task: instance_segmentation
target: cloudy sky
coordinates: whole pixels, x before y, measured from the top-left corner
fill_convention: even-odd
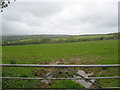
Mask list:
[[[98,34],[109,33],[118,32],[118,0],[39,0],[39,3],[38,0],[26,0],[26,3],[25,0],[17,0],[17,2],[13,2],[8,8],[4,9],[4,11],[2,15],[2,29],[3,35],[20,35],[43,34],[70,34],[74,35],[85,34]]]

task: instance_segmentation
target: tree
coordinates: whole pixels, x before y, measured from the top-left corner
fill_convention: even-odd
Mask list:
[[[7,6],[10,4],[10,0],[0,0],[0,6],[1,12],[3,12],[3,8],[9,7]],[[13,0],[15,1],[17,0]]]

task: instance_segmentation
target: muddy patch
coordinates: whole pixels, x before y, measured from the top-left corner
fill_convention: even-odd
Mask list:
[[[65,58],[57,59],[52,61],[51,64],[65,64],[69,65],[74,64],[78,65],[83,64],[96,64],[97,61],[103,58],[100,56],[95,56],[85,55],[87,56],[82,56],[70,58]]]
[[[92,81],[90,82],[88,81],[84,80],[74,80],[77,82],[81,85],[85,87],[85,88],[89,88],[93,85],[92,84],[91,82],[94,82],[96,81],[94,80],[90,80]],[[89,78],[87,77],[93,75],[93,73],[88,74],[84,73],[86,72],[82,70],[78,70],[77,74],[78,74],[86,78]],[[80,78],[80,76],[74,76],[74,78]]]
[[[77,74],[81,75],[80,76],[72,74],[69,73],[72,73],[66,70],[63,74],[63,71],[59,71],[58,69],[58,73],[55,74],[57,75],[52,75],[52,74],[46,78],[56,78],[54,77],[59,78],[63,78],[64,74],[66,74],[64,75],[68,77],[75,78],[82,78],[79,76],[85,77],[83,78],[88,78],[90,76],[94,74],[92,73],[88,73],[90,74],[85,73],[85,71],[83,70],[79,70],[78,69]],[[95,82],[95,80],[90,80],[92,81],[90,82],[83,79],[84,80],[72,80],[78,83],[86,88],[92,88],[90,87],[94,84],[90,83],[92,82]],[[51,81],[53,80],[46,79],[48,80],[41,80],[41,82],[46,84],[47,85],[51,85],[52,83],[56,83]],[[49,71],[46,75],[46,76],[50,74],[50,73]],[[44,74],[45,74],[45,73],[44,72]],[[61,74],[61,75],[60,76],[60,74]],[[65,77],[65,78],[66,78],[67,77]]]
[[[42,64],[57,65],[76,65],[87,64],[85,65],[90,64],[95,64],[97,59],[100,59],[101,57],[87,57],[87,59],[84,57],[80,57],[82,58],[78,58],[64,59],[58,59],[48,63],[44,62],[37,62],[38,64]],[[76,73],[86,78],[91,77],[89,76],[94,76],[95,74],[99,72],[100,71],[95,69],[97,68],[83,68],[80,67],[76,68],[68,68],[70,69],[76,72],[78,72]],[[38,68],[38,70],[36,74],[36,76],[42,77],[47,76],[51,72],[57,69],[55,68]],[[90,88],[93,87],[92,83],[91,82],[94,82],[96,81],[94,79],[93,81],[92,79],[90,83],[89,81],[83,80],[73,80],[86,88]],[[64,77],[63,72],[64,71],[60,70],[57,68],[58,69],[58,73],[54,74],[56,75],[51,75],[48,77],[46,78],[62,78]],[[65,76],[66,76],[70,78],[80,78],[80,76],[75,76],[77,75],[72,74],[68,71],[67,70],[64,72]],[[55,80],[41,80],[41,83],[43,83],[47,85],[51,85],[51,84],[55,83]],[[88,61],[88,58],[89,58],[90,61]]]

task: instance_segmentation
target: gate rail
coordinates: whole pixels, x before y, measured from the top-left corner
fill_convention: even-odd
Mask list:
[[[52,67],[61,68],[65,69],[71,67],[87,67],[85,68],[90,67],[120,67],[120,64],[116,64],[102,65],[46,65],[32,64],[0,64],[0,67]],[[47,80],[45,79],[54,80],[87,80],[97,86],[99,87],[97,88],[103,88],[101,86],[97,85],[97,84],[90,81],[90,79],[120,79],[120,76],[108,77],[84,77],[80,75],[77,75],[81,77],[79,78],[64,78],[66,77],[62,78],[53,78],[51,77],[50,79],[47,75],[45,78],[32,78],[26,77],[28,78],[20,77],[0,77],[0,79],[14,79],[29,80]],[[120,87],[108,87],[111,88],[116,88],[120,89]],[[75,75],[77,74],[75,72],[71,70]]]
[[[46,65],[32,64],[0,64],[0,66],[7,67],[120,67],[120,64],[116,64],[102,65]]]

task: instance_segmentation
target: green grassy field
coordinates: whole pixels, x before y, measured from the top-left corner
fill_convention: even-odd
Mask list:
[[[3,46],[2,49],[3,49],[2,62],[5,64],[40,64],[45,63],[47,64],[55,62],[62,59],[63,60],[69,64],[117,64],[118,62],[118,40],[104,40],[100,41],[91,41],[81,42],[67,43],[63,43],[45,44],[40,44],[26,45],[8,46]],[[37,77],[33,74],[35,73],[34,68],[14,68],[10,67],[12,68],[3,68],[3,76],[10,76],[27,77]],[[9,80],[5,80],[3,83],[3,87],[6,88],[18,87],[16,88],[24,87],[28,84],[32,82],[31,80],[21,81],[14,80],[14,82]],[[118,72],[117,69],[113,68],[108,68],[107,70],[99,69],[100,73],[97,73],[92,76],[118,76]],[[104,87],[106,86],[109,87],[114,86],[118,86],[117,83],[118,83],[117,80],[113,79],[115,80],[98,80],[98,83]],[[13,84],[16,84],[16,86],[14,85],[13,87]],[[115,73],[110,73],[113,72]],[[9,83],[12,82],[14,83]],[[8,81],[8,85],[7,83]],[[22,82],[24,83],[21,83]],[[108,82],[110,83],[107,83]]]
[[[97,57],[100,59],[95,60],[96,63],[94,64],[113,64],[118,63],[118,44],[117,40],[109,40],[107,41],[94,41],[84,42],[68,43],[64,43],[48,44],[30,45],[8,46],[3,46],[3,63],[10,63],[11,61],[15,61],[17,63],[36,63],[37,61],[41,61],[50,62],[50,61],[64,58],[67,59],[77,57],[82,57],[88,59],[89,61],[88,63],[92,61],[90,60],[95,58],[93,57]]]

